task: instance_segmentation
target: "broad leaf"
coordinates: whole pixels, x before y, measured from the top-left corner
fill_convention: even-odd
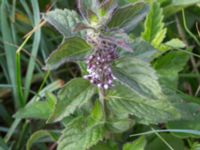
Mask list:
[[[89,18],[88,14],[88,11],[92,11],[96,14],[97,14],[99,6],[98,4],[100,3],[98,1],[100,0],[78,0],[77,2],[79,3],[77,3],[79,11],[81,12],[81,16],[86,18],[89,19],[88,16]]]
[[[172,0],[172,5],[176,5],[180,6],[181,5],[191,5],[195,4],[200,3],[200,0]]]
[[[40,130],[35,132],[34,132],[30,137],[27,142],[26,146],[26,150],[30,150],[33,144],[40,140],[42,138],[46,137],[50,137],[51,140],[55,142],[59,139],[58,138],[59,134],[56,132],[45,130]]]
[[[56,100],[55,96],[50,93],[47,93],[46,96],[47,97],[46,100],[34,101],[29,103],[23,108],[18,111],[14,116],[14,117],[19,118],[27,118],[44,119],[48,119],[48,118],[52,112],[54,108],[56,101]]]
[[[143,39],[144,39],[149,42],[155,47],[158,47],[161,43],[165,37],[166,33],[166,28],[164,28],[163,17],[163,11],[158,2],[155,2],[151,4],[151,7],[150,12],[147,17],[145,23],[145,30],[142,34]]]
[[[150,66],[150,64],[143,61],[139,59],[130,57],[123,57],[125,58],[118,59],[113,66],[113,73],[114,75],[120,82],[128,87],[134,92],[141,96],[149,98],[153,98],[157,99],[162,98],[163,95],[162,92],[161,88],[157,80],[158,80],[155,72]]]
[[[67,83],[63,88],[59,94],[58,96],[58,100],[56,104],[55,108],[52,114],[48,120],[48,122],[54,122],[59,121],[73,113],[75,110],[79,108],[84,104],[90,100],[93,95],[95,91],[95,89],[88,81],[81,78],[75,78]]]
[[[0,150],[10,150],[3,139],[0,137]]]
[[[132,143],[128,143],[123,146],[123,150],[135,150],[133,149],[138,150],[144,150],[145,148],[146,143],[147,143],[146,139],[142,136],[136,140]]]
[[[88,53],[91,49],[90,45],[87,44],[85,40],[82,39],[77,37],[73,37],[68,39],[63,43],[59,46],[59,48],[52,53],[49,57],[46,62],[46,65],[44,69],[48,70],[55,69],[61,65],[66,62],[72,61],[83,60]]]
[[[122,28],[126,31],[130,31],[134,29],[139,22],[143,20],[146,15],[148,11],[148,7],[145,3],[141,2],[133,4],[131,4],[127,5],[117,9],[114,13],[111,19],[108,23],[107,25],[110,29],[117,28]]]
[[[191,103],[187,103],[183,102],[181,103],[177,103],[176,106],[182,114],[182,116],[181,120],[173,121],[172,121],[167,124],[167,128],[170,129],[185,129],[190,130],[188,129],[195,130],[200,130],[200,106],[199,104]],[[178,133],[170,133],[180,138],[186,138],[190,137],[194,138],[198,138],[200,137],[192,134]]]
[[[105,132],[104,129],[103,124],[101,123],[92,124],[88,126],[87,120],[88,119],[84,117],[81,117],[77,118],[68,124],[64,130],[62,135],[58,142],[58,150],[86,150],[90,148],[92,146],[96,144],[103,139],[104,133]]]
[[[68,37],[74,36],[75,34],[76,33],[72,31],[77,24],[82,22],[79,17],[77,13],[75,11],[66,9],[63,10],[59,9],[55,9],[55,10],[47,12],[47,13],[43,15],[44,19],[49,23],[55,27],[65,38]]]
[[[133,50],[133,52],[127,53],[129,52],[124,52],[126,56],[131,56],[136,57],[140,59],[144,60],[148,62],[150,62],[154,59],[155,55],[157,52],[157,50],[148,43],[141,39],[137,39],[131,43],[131,46]]]
[[[170,102],[165,99],[146,99],[142,98],[135,94],[128,88],[127,87],[122,85],[123,84],[116,83],[115,86],[110,92],[107,97],[108,101],[107,102],[108,108],[111,112],[112,114],[126,118],[129,114],[131,114],[135,116],[138,122],[145,124],[154,124],[167,122],[167,121],[176,119],[180,118],[180,114],[179,113],[173,106]]]
[[[166,134],[164,133],[159,135],[173,148],[170,149],[177,150],[183,150],[185,149],[184,142],[181,140],[171,135],[166,133]],[[169,147],[158,137],[156,137],[152,139],[150,143],[149,141],[146,147],[150,150],[169,150]]]
[[[159,57],[154,63],[154,67],[157,71],[158,75],[159,74],[161,82],[166,86],[168,87],[172,87],[174,90],[177,86],[178,78],[178,74],[183,68],[186,64],[189,59],[189,55],[186,53],[179,51],[172,51],[164,55]]]
[[[122,116],[122,119],[119,118],[115,116],[108,120],[107,124],[107,128],[114,133],[121,133],[126,131],[132,128],[135,123],[136,122],[132,119],[128,118],[123,118]]]

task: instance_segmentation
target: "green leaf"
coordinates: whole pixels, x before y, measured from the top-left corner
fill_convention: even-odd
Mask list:
[[[179,39],[175,38],[173,39],[172,39],[169,41],[165,43],[160,45],[158,49],[164,52],[172,49],[177,49],[184,48],[187,46],[185,45],[187,44],[183,43],[184,42]]]
[[[47,123],[59,121],[73,113],[74,113],[75,110],[81,107],[81,106],[89,101],[93,95],[96,89],[89,83],[90,82],[81,78],[75,78],[67,83],[63,88],[59,94],[58,97],[59,100],[57,102],[54,110],[52,114],[48,120]]]
[[[142,136],[136,140],[132,143],[128,143],[123,146],[123,150],[134,150],[132,149],[137,150],[144,150],[146,143],[147,143],[145,138],[143,137],[145,136]]]
[[[114,117],[114,118],[109,119],[109,121],[107,123],[107,128],[114,133],[121,133],[126,131],[132,128],[135,123],[136,122],[129,118],[122,118],[122,119]]]
[[[200,3],[200,0],[188,0],[190,1],[186,0],[172,0],[172,5],[177,5],[175,6],[180,5],[178,6],[183,5],[191,5],[195,4]]]
[[[9,149],[4,140],[0,137],[0,150],[9,150]]]
[[[191,103],[177,103],[176,105],[179,110],[182,114],[181,120],[173,121],[167,123],[167,128],[170,129],[179,129],[196,130],[200,130],[200,110],[200,106],[199,104]],[[187,138],[191,137],[192,138],[199,138],[200,136],[194,135],[195,134],[183,133],[173,133],[172,131],[171,135],[172,134],[179,138]]]
[[[125,86],[121,85],[123,84],[116,83],[114,88],[108,93],[107,98],[108,99],[107,104],[108,108],[114,115],[118,117],[119,116],[125,118],[130,114],[134,115],[136,118],[138,122],[145,124],[154,124],[167,122],[167,121],[176,119],[180,118],[180,114],[179,113],[169,101],[165,99],[145,99],[133,93],[130,89]]]
[[[140,59],[150,62],[152,61],[154,57],[157,52],[157,50],[153,49],[155,48],[150,45],[150,44],[143,40],[138,38],[139,39],[136,39],[133,43],[132,41],[131,46],[133,50],[133,52],[129,53],[127,53],[127,55],[139,58]]]
[[[50,137],[51,140],[55,142],[58,140],[59,134],[56,132],[45,130],[41,130],[34,132],[28,140],[27,144],[26,145],[26,150],[30,150],[33,144],[40,140],[42,138],[46,137]]]
[[[87,44],[85,40],[82,39],[77,37],[73,37],[68,39],[63,43],[59,46],[59,48],[52,53],[47,60],[46,63],[45,69],[46,69],[50,70],[55,69],[61,65],[66,62],[72,61],[83,60],[90,50],[91,49],[90,45]]]
[[[118,148],[118,147],[117,143],[110,140],[108,141],[109,140],[100,142],[91,148],[90,150],[117,150]]]
[[[186,46],[186,44],[182,41],[180,39],[174,38],[176,39],[172,39],[164,44],[167,46],[168,46],[172,48],[185,48]]]
[[[166,34],[166,28],[164,28],[163,17],[164,19],[163,12],[163,11],[158,2],[155,2],[151,4],[151,7],[150,12],[147,17],[145,23],[145,30],[142,34],[143,39],[144,39],[149,42],[152,43],[153,46],[158,47],[164,39]]]
[[[68,124],[64,130],[62,135],[58,142],[58,150],[86,150],[90,148],[92,146],[96,144],[103,139],[104,131],[103,125],[102,123],[98,123],[87,126],[87,118],[83,117],[78,117],[80,118],[77,118]]]
[[[103,111],[104,111],[101,106],[99,99],[97,102],[96,100],[94,107],[93,105],[93,109],[91,113],[90,118],[92,119],[92,123],[94,121],[95,122],[99,122],[103,120],[104,116]]]
[[[23,108],[18,111],[14,116],[14,117],[19,118],[27,118],[44,119],[48,119],[48,118],[52,112],[54,108],[56,101],[56,100],[55,96],[50,93],[46,93],[46,98],[47,96],[46,100],[34,101],[29,103]]]
[[[163,139],[175,150],[183,150],[185,149],[184,142],[181,140],[169,134],[160,134],[160,137],[161,135]],[[168,148],[164,142],[163,144],[163,141],[159,138],[155,138],[153,139],[152,140],[152,141],[148,143],[146,147],[151,150],[169,150],[169,146]]]
[[[139,22],[143,20],[146,15],[148,11],[148,7],[145,3],[141,2],[137,2],[139,3],[131,4],[118,8],[113,15],[111,19],[108,23],[107,25],[110,29],[117,28],[122,28],[126,31],[130,31],[134,29]]]
[[[179,51],[172,51],[168,53],[159,57],[154,63],[153,65],[160,77],[160,80],[168,87],[172,87],[174,90],[177,86],[178,78],[178,74],[183,68],[186,64],[189,59],[190,56],[186,53]]]
[[[139,95],[144,97],[151,98],[159,99],[163,96],[161,88],[157,80],[158,80],[155,72],[150,66],[150,64],[143,61],[139,59],[130,57],[123,57],[125,58],[118,59],[115,63],[113,67],[113,73],[116,78],[123,84],[130,88],[131,90]]]
[[[73,31],[74,28],[77,24],[82,22],[79,17],[77,13],[75,11],[66,9],[63,10],[59,9],[55,9],[55,10],[47,12],[47,13],[43,15],[44,19],[49,23],[55,27],[65,38],[75,36],[73,35],[77,35]]]
[[[83,17],[87,17],[85,18],[89,19],[88,12],[89,11],[93,11],[96,15],[98,12],[99,4],[98,6],[99,1],[98,3],[99,0],[86,0],[82,1],[84,0],[79,0],[78,4],[79,10],[80,11],[81,11],[82,18]]]

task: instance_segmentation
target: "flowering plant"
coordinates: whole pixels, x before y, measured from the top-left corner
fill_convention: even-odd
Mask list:
[[[156,125],[170,121],[182,119],[193,112],[182,109],[187,106],[175,92],[169,90],[169,84],[176,86],[176,78],[180,70],[173,70],[173,78],[166,75],[162,70],[164,66],[159,66],[164,58],[160,56],[170,50],[174,41],[181,43],[178,47],[180,48],[184,47],[183,42],[177,39],[163,43],[166,31],[163,21],[163,13],[158,2],[153,2],[149,4],[142,2],[137,2],[122,6],[113,0],[107,0],[103,1],[95,0],[84,0],[82,1],[77,1],[78,7],[78,13],[72,10],[65,9],[63,10],[57,9],[43,14],[44,20],[56,28],[57,31],[63,35],[63,40],[59,47],[50,55],[46,62],[45,70],[53,70],[67,62],[74,62],[78,64],[81,72],[81,76],[71,80],[55,95],[52,93],[46,93],[46,102],[49,108],[48,113],[41,119],[47,119],[47,123],[61,122],[64,128],[61,135],[58,140],[58,150],[82,150],[90,149],[95,150],[105,145],[111,149],[117,149],[116,143],[124,133],[129,134],[133,126],[138,124],[149,125]],[[136,143],[132,143],[134,148],[139,141],[145,146],[145,140],[142,136]],[[131,149],[130,144],[125,144],[123,149],[127,150]],[[156,14],[157,16],[156,25],[152,22]],[[184,55],[184,62],[188,61],[188,57]],[[176,100],[170,96],[176,94]],[[24,111],[16,113],[17,116]],[[142,20],[146,20],[143,26]],[[33,102],[29,107],[34,104]]]

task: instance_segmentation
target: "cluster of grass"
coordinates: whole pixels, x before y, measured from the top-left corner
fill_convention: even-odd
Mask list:
[[[25,149],[27,141],[31,134],[40,129],[59,129],[60,125],[46,125],[44,121],[36,120],[27,120],[17,119],[12,116],[16,111],[24,107],[31,98],[47,91],[52,91],[63,86],[63,82],[80,75],[76,65],[72,63],[65,64],[62,68],[54,72],[46,72],[42,69],[49,54],[58,46],[62,39],[62,37],[52,28],[45,24],[41,17],[43,13],[56,8],[67,8],[77,10],[75,1],[69,0],[14,0],[0,0],[0,149],[7,149],[20,150]],[[187,64],[179,74],[179,82],[178,86],[179,92],[188,94],[192,96],[191,101],[198,102],[200,94],[200,50],[199,52],[200,44],[200,8],[199,1],[192,0],[189,2],[186,0],[174,0],[174,5],[169,4],[169,0],[159,0],[164,11],[164,22],[166,23],[167,33],[165,40],[167,41],[173,38],[180,38],[186,45],[187,51],[190,58]],[[56,148],[55,142],[48,138],[43,138],[35,145],[35,149],[50,149],[52,150]],[[195,147],[200,148],[200,144],[198,147],[198,140],[200,135],[194,138],[186,138],[177,142],[185,142],[185,147]],[[200,130],[200,122],[199,122],[194,130]],[[170,137],[165,134],[163,136],[170,141]],[[176,64],[169,63],[172,65],[176,66]],[[165,150],[167,146],[165,144]]]

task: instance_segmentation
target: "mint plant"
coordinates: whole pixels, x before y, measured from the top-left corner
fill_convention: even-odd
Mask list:
[[[84,1],[77,1],[79,10],[78,12],[66,9],[62,10],[58,9],[47,12],[43,16],[44,20],[54,27],[59,32],[63,35],[63,40],[59,47],[50,55],[46,62],[45,70],[52,70],[56,69],[66,62],[76,62],[81,70],[82,76],[71,80],[62,87],[55,95],[51,92],[47,92],[45,102],[35,100],[17,113],[14,117],[27,118],[22,113],[28,109],[41,110],[40,115],[33,114],[27,117],[46,119],[48,123],[61,122],[63,129],[59,138],[55,138],[58,144],[58,150],[90,150],[102,149],[104,144],[109,149],[117,149],[116,141],[119,141],[119,136],[133,128],[135,124],[141,124],[149,126],[157,125],[171,121],[189,119],[195,119],[194,112],[189,110],[190,106],[183,102],[181,97],[175,92],[169,90],[169,84],[174,84],[177,76],[180,69],[171,68],[174,78],[169,76],[162,70],[165,65],[160,66],[161,62],[164,57],[170,57],[170,53],[161,58],[157,58],[172,48],[172,42],[175,40],[182,44],[176,46],[182,48],[184,45],[179,39],[174,39],[165,43],[163,42],[166,32],[163,21],[163,13],[158,2],[147,3],[143,2],[137,2],[122,6],[119,6],[116,1],[82,0]],[[145,138],[141,137],[131,144],[134,148],[139,140],[142,148],[145,144]],[[144,30],[140,32],[138,38],[133,32],[144,25]],[[130,144],[124,144],[123,149],[127,150],[131,149]],[[184,56],[184,63],[188,60],[188,56]],[[158,13],[158,19],[153,19]]]

